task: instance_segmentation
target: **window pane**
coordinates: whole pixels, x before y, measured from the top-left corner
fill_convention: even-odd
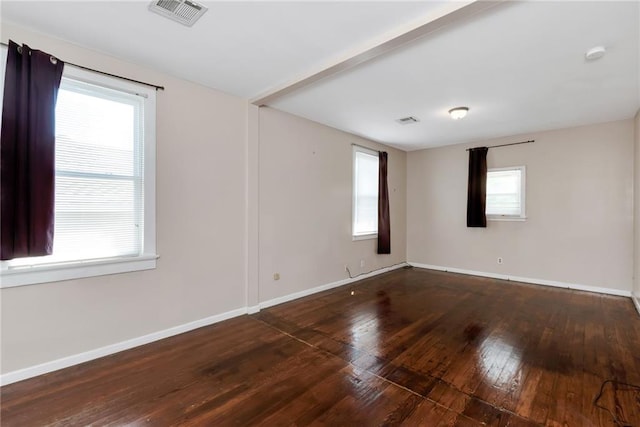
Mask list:
[[[355,151],[355,200],[354,227],[353,234],[357,235],[377,233],[377,210],[378,188],[378,157],[364,152]]]
[[[112,180],[60,177],[56,177],[56,210],[54,254],[63,255],[74,259],[95,258],[124,255],[134,255],[140,252],[140,229],[138,208],[135,198],[135,182],[127,180]]]
[[[135,106],[123,100],[112,100],[110,93],[86,93],[87,89],[76,82],[62,87],[59,92],[56,107],[56,169],[61,170],[132,176],[134,172],[134,152],[136,144],[135,117]]]
[[[488,171],[487,177],[486,215],[521,215],[521,169],[512,169],[514,170],[492,171]]]
[[[137,255],[142,252],[144,211],[142,137],[142,102],[138,96],[73,80],[63,78],[56,105],[56,138],[55,223],[53,255],[13,260],[12,266]]]

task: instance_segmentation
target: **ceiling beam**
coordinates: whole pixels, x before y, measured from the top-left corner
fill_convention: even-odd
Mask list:
[[[258,96],[250,101],[253,105],[265,106],[286,95],[325,78],[332,76],[396,49],[401,46],[426,36],[442,28],[459,22],[506,1],[507,0],[493,0],[489,1],[479,0],[460,2],[455,1],[449,2],[437,12],[428,14],[421,22],[409,28],[404,28],[390,35],[382,42],[376,41],[374,45],[353,53],[318,71],[304,76]]]

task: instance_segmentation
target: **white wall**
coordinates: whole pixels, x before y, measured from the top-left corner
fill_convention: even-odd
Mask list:
[[[635,128],[634,136],[635,136],[635,160],[634,199],[634,238],[635,242],[634,261],[634,292],[636,299],[636,303],[639,313],[640,311],[640,109],[636,115],[634,120]]]
[[[259,154],[260,158],[259,185],[259,284],[260,300],[264,301],[338,281],[348,277],[343,266],[348,265],[353,275],[406,261],[406,153],[395,149],[270,108],[261,108],[259,118]],[[352,241],[351,229],[352,213],[352,143],[388,152],[388,174],[391,226],[391,255],[376,255],[377,240]],[[280,274],[280,281],[272,280],[275,272]],[[364,267],[360,268],[360,259],[365,261]]]
[[[408,153],[407,166],[408,217],[407,222],[409,262],[619,290],[629,293],[632,285],[633,257],[633,120],[616,122],[509,137],[470,144],[430,149]],[[468,154],[465,149],[471,146],[495,145],[535,138],[536,143],[489,149],[488,168],[527,165],[527,220],[523,222],[489,221],[487,229],[466,227],[466,207]],[[503,257],[505,263],[497,265],[497,257]]]
[[[348,278],[344,265],[355,275],[406,261],[406,153],[316,123],[270,109],[249,106],[247,101],[5,23],[2,24],[2,41],[10,39],[46,51],[64,60],[119,75],[163,85],[167,88],[157,94],[157,247],[160,257],[156,270],[1,289],[1,370],[3,374],[87,352],[100,353],[105,346],[118,347],[125,341],[233,311],[237,314],[249,306]],[[388,151],[392,231],[392,255],[375,255],[376,240],[351,241],[352,154],[351,142]],[[272,279],[276,271],[282,276],[278,282]]]
[[[12,288],[1,290],[2,349],[1,356],[3,373],[111,344],[242,307],[245,303],[246,258],[245,199],[247,104],[244,100],[140,67],[3,23],[2,41],[11,39],[51,53],[65,60],[112,73],[164,85],[167,90],[158,92],[157,105],[157,248],[160,255],[156,270]]]
[[[1,373],[9,372],[94,349],[244,307],[345,279],[345,263],[355,275],[409,260],[414,262],[620,289],[631,291],[633,234],[633,120],[487,141],[486,146],[533,137],[537,143],[489,151],[489,166],[528,165],[528,221],[491,223],[486,230],[465,228],[467,145],[405,153],[274,109],[249,107],[244,100],[3,23],[2,40],[12,39],[49,52],[65,60],[102,70],[164,85],[167,89],[158,93],[157,134],[157,234],[159,258],[157,270],[4,289],[0,290],[1,326]],[[376,240],[351,241],[352,143],[388,151],[392,231],[392,255],[375,255]],[[636,115],[636,164],[640,164],[639,119]],[[639,239],[638,210],[636,206],[636,251]],[[499,255],[506,261],[499,267],[494,261]],[[636,200],[640,188],[636,166]],[[282,279],[272,280],[277,271]]]

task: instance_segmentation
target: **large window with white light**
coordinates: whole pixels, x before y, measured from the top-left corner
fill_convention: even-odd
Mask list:
[[[154,268],[155,261],[155,89],[67,66],[64,71],[56,106],[55,209],[55,229],[52,255],[39,257],[21,258],[2,262],[2,275],[3,287]]]
[[[354,145],[353,148],[353,225],[352,232],[354,240],[373,238],[377,237],[378,223],[378,163],[379,161],[378,152]]]
[[[486,211],[487,219],[492,220],[523,220],[526,218],[525,211],[525,166],[489,169],[487,173],[486,198]]]

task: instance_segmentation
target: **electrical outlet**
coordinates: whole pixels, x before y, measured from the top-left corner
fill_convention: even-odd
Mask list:
[[[497,259],[497,263],[500,264],[504,263],[503,262],[503,258],[502,257],[498,257]]]
[[[360,261],[360,266],[362,269],[365,265],[365,261],[366,260],[362,259]]]
[[[280,274],[278,273],[274,273],[273,275],[273,279],[276,280],[280,280]]]

